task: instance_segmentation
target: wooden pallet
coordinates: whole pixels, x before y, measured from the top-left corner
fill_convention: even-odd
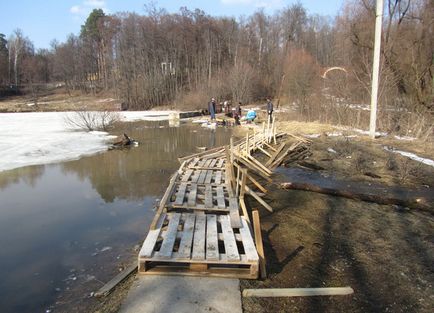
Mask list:
[[[156,229],[150,231],[144,242],[138,258],[139,273],[148,274],[186,275],[203,276],[234,277],[252,279],[257,279],[258,273],[259,259],[250,230],[245,219],[241,218],[242,227],[233,229],[230,224],[230,219],[228,214],[221,215],[198,213],[167,213],[159,222]]]

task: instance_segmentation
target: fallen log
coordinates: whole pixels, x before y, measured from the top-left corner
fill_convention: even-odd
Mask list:
[[[345,190],[341,190],[332,188],[326,188],[311,184],[306,183],[290,182],[285,182],[280,184],[280,188],[284,189],[288,189],[308,191],[314,192],[351,199],[364,201],[371,202],[383,205],[395,205],[426,211],[434,215],[434,210],[432,206],[428,204],[424,198],[406,199],[385,195],[380,195],[361,193],[353,192]]]

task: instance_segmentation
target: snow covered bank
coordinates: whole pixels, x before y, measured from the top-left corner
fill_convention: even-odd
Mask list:
[[[46,112],[44,113],[4,113],[0,114],[0,171],[8,170],[24,166],[57,162],[79,158],[80,156],[93,154],[107,149],[107,140],[111,138],[106,132],[88,132],[77,130],[72,130],[65,125],[64,119],[65,113],[59,112]]]

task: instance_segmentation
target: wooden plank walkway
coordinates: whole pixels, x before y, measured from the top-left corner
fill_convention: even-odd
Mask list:
[[[206,155],[185,160],[173,178],[167,190],[154,220],[154,224],[144,242],[138,258],[139,273],[146,274],[166,274],[232,277],[256,279],[258,277],[259,259],[250,229],[244,217],[241,217],[239,203],[231,184],[228,180],[226,161],[224,153],[220,153],[209,159]]]
[[[257,188],[262,192],[268,191],[251,175],[254,174],[270,182],[271,170],[250,154],[255,151],[259,151],[266,156],[271,164],[276,158],[283,159],[281,151],[285,145],[284,143],[277,147],[276,139],[284,134],[276,134],[274,125],[262,134],[247,135],[245,141],[239,141],[235,147],[232,138],[230,147],[219,147],[187,157],[180,158],[181,166],[171,179],[168,187],[162,199],[138,257],[138,272],[145,274],[165,274],[231,277],[257,279],[259,272],[259,258],[252,233],[249,216],[244,199],[246,194],[252,197],[268,210],[272,212],[272,208],[251,188]],[[271,146],[272,138],[275,146]],[[247,183],[254,184],[250,188]]]

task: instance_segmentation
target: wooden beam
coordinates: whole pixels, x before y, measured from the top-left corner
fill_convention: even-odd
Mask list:
[[[242,293],[244,297],[289,297],[312,296],[322,296],[345,295],[349,295],[354,293],[354,290],[350,287],[332,287],[328,288],[281,288],[259,289],[244,289]]]
[[[247,179],[248,179],[259,189],[264,193],[267,193],[267,189],[266,189],[254,178],[247,172]],[[240,165],[235,162],[234,165],[235,167],[240,168],[241,168]]]
[[[246,185],[245,188],[248,194],[255,198],[259,203],[265,207],[268,211],[273,212],[273,208],[269,205],[258,195]]]
[[[253,224],[256,248],[259,256],[260,273],[261,279],[265,279],[267,275],[266,270],[266,262],[263,245],[261,229],[260,224],[260,220],[259,213],[256,209],[252,211]]]
[[[276,151],[265,164],[265,166],[270,166],[281,152],[285,146],[285,143],[282,143],[278,148]]]
[[[97,291],[94,294],[95,297],[101,297],[106,296],[111,293],[116,286],[127,278],[132,274],[136,272],[138,267],[138,265],[137,264],[133,264],[124,269],[123,271],[118,274]]]

